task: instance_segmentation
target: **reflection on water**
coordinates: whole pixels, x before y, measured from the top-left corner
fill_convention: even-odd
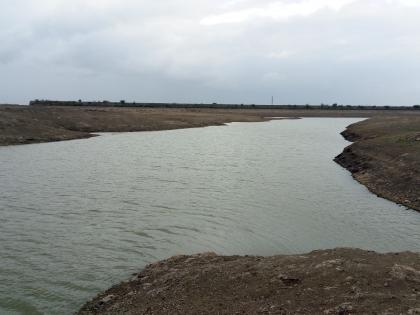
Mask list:
[[[356,119],[310,119],[273,121],[266,123],[235,123],[225,127],[125,134],[112,134],[85,140],[0,148],[0,314],[54,314],[71,313],[96,293],[126,278],[146,264],[175,254],[212,251],[222,254],[249,254],[266,255],[303,252],[321,248],[351,246],[382,251],[420,250],[420,215],[372,195],[332,160],[348,144],[338,133]]]

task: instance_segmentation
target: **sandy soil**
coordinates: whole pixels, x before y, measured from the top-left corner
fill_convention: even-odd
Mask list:
[[[79,315],[94,314],[342,314],[420,314],[420,253],[379,254],[355,249],[336,249],[332,250],[316,251],[305,255],[265,257],[225,257],[210,253],[192,256],[178,256],[148,266],[130,280],[114,287],[95,298],[80,310]]]

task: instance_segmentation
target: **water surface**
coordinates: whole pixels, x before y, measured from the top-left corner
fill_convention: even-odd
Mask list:
[[[81,304],[102,290],[127,278],[146,264],[175,254],[214,251],[221,254],[248,254],[265,255],[299,253],[316,249],[349,246],[382,251],[420,250],[420,214],[370,194],[366,188],[353,180],[348,172],[331,160],[349,144],[338,133],[357,119],[308,118],[300,120],[284,120],[261,123],[236,123],[223,127],[154,132],[114,134],[83,140],[0,148],[0,314],[64,314],[76,311]]]

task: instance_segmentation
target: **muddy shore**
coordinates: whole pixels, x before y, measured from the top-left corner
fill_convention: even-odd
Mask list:
[[[370,191],[379,196],[416,210],[420,211],[420,117],[416,116],[406,117],[377,117],[351,125],[342,133],[345,138],[354,143],[345,149],[335,160],[338,163],[350,171],[355,179],[367,187]]]
[[[420,253],[412,253],[380,254],[354,249],[319,250],[303,255],[263,257],[245,256],[224,257],[212,253],[190,256],[178,256],[148,266],[130,280],[114,287],[100,295],[82,307],[78,315],[95,314],[413,314],[420,314]]]

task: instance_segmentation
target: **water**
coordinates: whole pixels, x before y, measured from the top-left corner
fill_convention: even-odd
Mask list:
[[[0,314],[64,314],[74,312],[86,301],[102,290],[127,278],[146,264],[175,254],[214,251],[221,254],[250,254],[265,255],[298,253],[324,248],[351,246],[382,251],[420,250],[420,214],[376,197],[351,178],[350,174],[331,160],[348,144],[338,133],[357,119],[310,119],[274,121],[263,123],[235,123],[230,126],[183,130],[126,134],[112,134],[85,140],[0,148]]]

